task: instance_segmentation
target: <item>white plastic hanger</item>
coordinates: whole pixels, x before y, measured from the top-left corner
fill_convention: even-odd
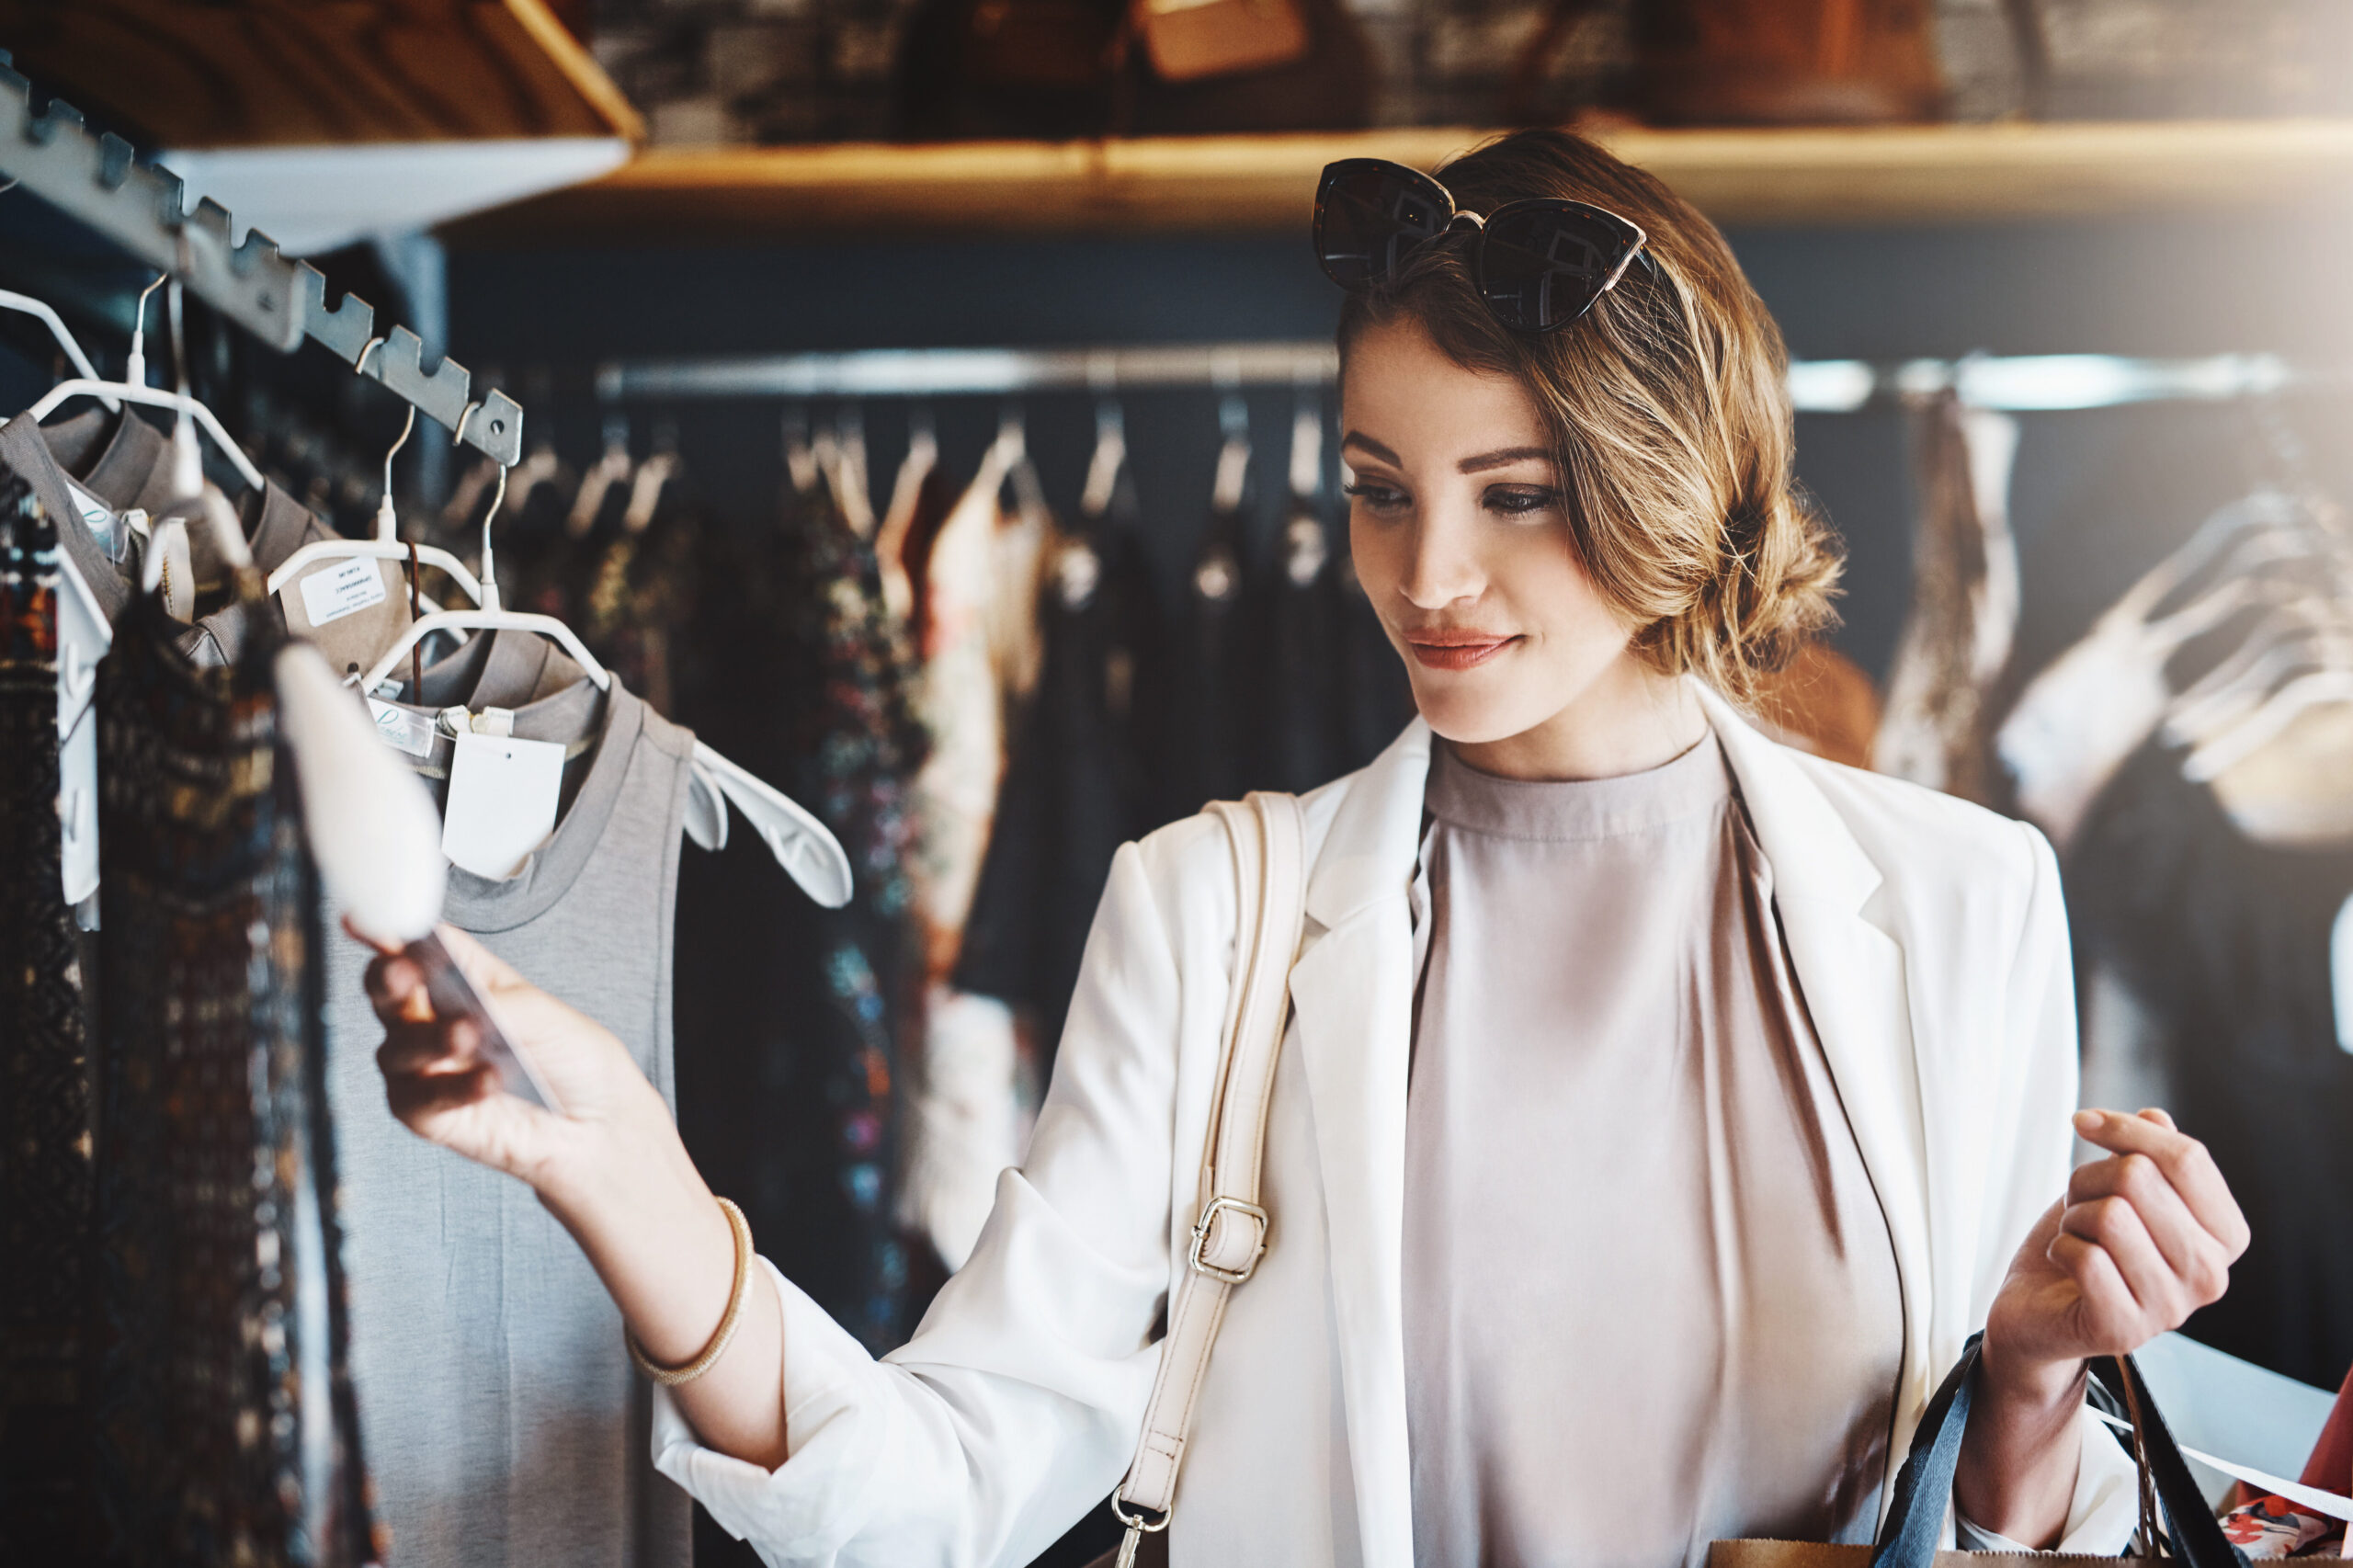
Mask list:
[[[147,386],[144,381],[143,333],[143,302],[154,285],[142,294],[123,382],[111,382],[83,375],[62,381],[27,410],[37,424],[74,396],[90,396],[116,408],[121,401],[172,409],[184,418],[192,418],[222,450],[248,486],[258,491],[265,484],[261,473],[208,409],[183,391],[170,392]]]
[[[411,405],[403,430],[384,459],[384,486],[377,513],[375,538],[367,540],[331,539],[313,541],[301,547],[271,573],[267,580],[268,592],[277,593],[317,562],[353,559],[410,560],[411,546],[400,540],[392,485],[393,460],[414,429],[416,410]],[[483,603],[483,585],[460,559],[438,546],[415,545],[415,558],[420,564],[436,567],[451,577],[474,603]]]
[[[96,369],[54,310],[43,301],[14,291],[0,290],[0,309],[29,314],[43,322],[81,380],[98,381]],[[120,412],[119,397],[110,392],[94,394],[111,412]]]
[[[690,802],[689,819],[700,818],[698,841],[716,849],[726,839],[724,800],[740,809],[780,864],[819,904],[832,909],[847,903],[854,887],[848,856],[824,824],[783,794],[698,740],[692,753],[693,787],[701,798]],[[357,682],[363,692],[374,692],[419,642],[436,631],[517,631],[540,634],[556,642],[600,690],[610,690],[612,677],[565,623],[551,615],[506,611],[500,606],[491,530],[505,497],[506,474],[502,470],[483,527],[480,608],[437,611],[416,619]]]

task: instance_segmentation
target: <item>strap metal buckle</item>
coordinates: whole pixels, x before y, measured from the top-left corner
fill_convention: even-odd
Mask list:
[[[1188,1264],[1192,1270],[1232,1286],[1251,1278],[1258,1261],[1265,1256],[1270,1227],[1270,1216],[1265,1209],[1233,1197],[1219,1196],[1204,1207],[1193,1228]],[[1258,1227],[1258,1240],[1249,1258],[1237,1269],[1228,1269],[1206,1262],[1204,1253],[1213,1223],[1221,1211],[1231,1211],[1250,1218]]]

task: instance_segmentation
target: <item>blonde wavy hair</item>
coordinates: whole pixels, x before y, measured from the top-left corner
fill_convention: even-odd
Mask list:
[[[1418,324],[1442,354],[1468,369],[1511,374],[1528,390],[1556,445],[1575,546],[1597,591],[1635,626],[1635,652],[1663,674],[1695,673],[1738,704],[1754,705],[1761,676],[1782,666],[1806,638],[1835,622],[1831,602],[1844,563],[1837,541],[1793,482],[1793,417],[1786,385],[1787,353],[1778,327],[1714,225],[1656,178],[1569,132],[1536,129],[1501,137],[1447,165],[1438,175],[1461,210],[1485,213],[1511,199],[1557,196],[1604,207],[1643,228],[1652,266],[1637,262],[1581,321],[1543,336],[1522,335],[1502,325],[1479,296],[1464,242],[1455,237],[1425,246],[1388,286],[1348,298],[1338,330],[1342,359],[1366,330],[1401,321]]]

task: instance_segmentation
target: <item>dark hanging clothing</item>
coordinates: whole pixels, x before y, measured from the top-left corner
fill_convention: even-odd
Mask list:
[[[91,1403],[85,1358],[93,1193],[94,1085],[91,1081],[83,953],[89,943],[63,896],[58,745],[57,537],[45,510],[20,478],[0,480],[0,1041],[6,1041],[0,1080],[0,1560],[25,1563],[91,1562],[101,1550],[90,1467]]]
[[[1392,645],[1345,553],[1336,566],[1343,608],[1340,653],[1339,699],[1343,709],[1342,733],[1346,767],[1364,767],[1393,740],[1416,711],[1402,653]]]
[[[2353,853],[2275,850],[2241,835],[2208,790],[2180,778],[2181,754],[2148,744],[2127,763],[2097,801],[2068,858],[2066,882],[2079,964],[2109,963],[2159,1022],[2158,1057],[2171,1087],[2166,1105],[2185,1131],[2205,1142],[2247,1217],[2254,1239],[2233,1270],[2230,1293],[2189,1320],[2187,1332],[2208,1344],[2319,1387],[2336,1387],[2353,1362],[2353,1253],[2341,1244],[2353,1228],[2353,1060],[2338,1044],[2330,961],[2332,926],[2353,887]]]
[[[1253,655],[1259,650],[1247,606],[1252,585],[1243,506],[1215,511],[1183,587],[1173,638],[1174,671],[1169,722],[1159,733],[1143,735],[1146,775],[1154,789],[1147,812],[1155,825],[1193,814],[1211,801],[1238,799],[1250,788],[1256,690],[1265,678]]]
[[[1254,587],[1253,613],[1262,623],[1258,635],[1265,652],[1263,679],[1258,682],[1257,755],[1251,768],[1251,788],[1298,792],[1310,790],[1369,761],[1373,754],[1353,755],[1347,740],[1342,685],[1346,667],[1347,608],[1322,517],[1312,506],[1296,506],[1287,523],[1275,567]]]
[[[1117,847],[1159,825],[1149,816],[1151,795],[1138,760],[1139,736],[1166,722],[1165,634],[1147,561],[1133,519],[1115,510],[1108,526],[1061,544],[1041,597],[1044,650],[1038,686],[1016,732],[987,851],[952,981],[957,988],[1034,1010],[1043,1073],[1050,1072],[1086,941]]]
[[[702,551],[693,640],[698,651],[678,692],[682,718],[725,756],[805,803],[838,835],[854,867],[855,898],[845,910],[820,910],[784,875],[757,836],[737,824],[724,852],[687,857],[681,870],[676,953],[676,1049],[681,1131],[716,1187],[742,1202],[765,1253],[862,1342],[878,1351],[899,1345],[912,1327],[908,1253],[893,1224],[892,1110],[908,891],[903,868],[910,830],[905,794],[925,744],[909,699],[913,668],[902,634],[883,608],[873,554],[822,493],[789,500],[782,528],[712,530]]]
[[[237,664],[217,671],[191,668],[172,647],[181,630],[151,597],[126,610],[98,675],[103,960],[109,981],[101,1004],[99,1482],[121,1562],[135,1564],[358,1564],[381,1553],[369,1518],[350,1381],[332,1143],[324,1106],[319,884],[304,846],[291,756],[279,744],[268,635],[255,637]]]

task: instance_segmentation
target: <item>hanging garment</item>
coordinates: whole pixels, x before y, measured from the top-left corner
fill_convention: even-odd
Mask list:
[[[639,466],[628,488],[620,526],[604,538],[576,604],[566,608],[581,637],[607,667],[621,676],[660,713],[676,711],[676,665],[680,631],[693,623],[690,589],[699,531],[691,509],[664,503],[678,487],[670,483],[677,466],[674,455],[657,454]]]
[[[620,1314],[576,1244],[524,1186],[424,1142],[392,1118],[374,1056],[383,1036],[362,989],[369,951],[339,932],[327,947],[325,1062],[341,1144],[352,1286],[353,1367],[392,1561],[464,1568],[561,1562],[592,1568],[669,1568],[689,1560],[690,1511],[683,1495],[649,1468],[647,1392],[626,1357]],[[672,919],[693,737],[654,713],[618,680],[601,694],[584,676],[545,691],[566,667],[529,646],[541,639],[499,632],[452,657],[481,662],[464,707],[511,709],[514,735],[566,746],[574,784],[551,835],[505,881],[452,868],[444,916],[551,993],[611,1028],[666,1100],[672,1096]],[[378,702],[380,733],[421,740],[436,727],[429,709]],[[426,671],[426,697],[456,702],[462,666]],[[441,794],[448,752],[407,750]]]
[[[1258,666],[1259,679],[1242,683],[1245,691],[1256,686],[1257,700],[1247,718],[1255,732],[1247,788],[1302,792],[1313,789],[1370,759],[1347,755],[1342,694],[1347,608],[1324,518],[1312,502],[1295,503],[1281,539],[1277,567],[1255,585],[1246,613],[1256,622],[1251,639],[1264,657],[1245,656],[1245,664]]]
[[[1124,482],[1108,517],[1092,532],[1062,540],[1041,604],[1044,648],[1040,686],[1018,722],[987,852],[952,976],[955,988],[1025,1008],[1035,1018],[1040,1079],[1048,1079],[1093,919],[1118,846],[1151,830],[1138,737],[1165,723],[1167,683],[1165,634],[1131,498]]]
[[[1036,634],[1036,557],[1042,545],[1042,522],[1006,512],[1000,496],[1014,456],[1000,440],[941,528],[929,555],[922,602],[925,606],[918,710],[932,744],[914,786],[918,840],[911,891],[925,945],[924,972],[942,979],[952,968],[983,860],[1006,756],[1006,737],[1010,709]],[[1027,554],[1032,574],[1027,584],[1006,581],[1004,573]],[[1019,625],[1025,597],[1029,626]]]
[[[1879,770],[1983,803],[1994,794],[1987,693],[2008,660],[2020,597],[2017,556],[2006,517],[2008,478],[2018,439],[2018,423],[2008,416],[1965,407],[1949,392],[1924,403],[1915,417],[1919,515],[1914,543],[1914,597],[1888,681],[1885,713],[1872,755]]]
[[[1392,645],[1348,558],[1344,552],[1336,565],[1344,609],[1342,619],[1340,699],[1343,709],[1344,761],[1348,768],[1361,767],[1381,753],[1416,712],[1404,655]]]
[[[851,857],[856,892],[846,909],[822,910],[789,882],[754,836],[739,833],[721,853],[687,858],[679,898],[677,1007],[679,1113],[682,1134],[714,1187],[742,1203],[764,1250],[852,1334],[876,1352],[904,1341],[919,1309],[894,1217],[894,1083],[909,960],[911,780],[926,742],[912,706],[913,656],[882,600],[877,562],[809,475],[810,487],[787,495],[781,524],[708,532],[680,700],[696,731],[760,777],[784,781],[826,822]]]
[[[2353,851],[2285,851],[2253,842],[2236,830],[2210,790],[2181,778],[2179,753],[2151,744],[2137,751],[2094,805],[2065,867],[2078,964],[2109,966],[2141,1004],[2156,1034],[2151,1051],[2170,1087],[2164,1103],[2186,1131],[2205,1142],[2247,1217],[2254,1240],[2233,1268],[2229,1295],[2191,1318],[2187,1331],[2208,1344],[2313,1385],[2334,1385],[2353,1363],[2353,1252],[2318,1240],[2353,1233],[2353,1057],[2339,1045],[2330,961],[2332,929],[2353,885]]]
[[[121,516],[133,507],[155,512],[171,504],[171,441],[146,420],[126,410],[101,443],[105,415],[95,410],[46,427],[22,416],[0,427],[0,462],[24,476],[54,517],[63,507],[74,520],[60,538],[110,620],[128,603],[143,548]],[[199,528],[190,532],[191,563],[199,578],[195,619],[177,638],[177,650],[199,665],[216,667],[233,662],[248,635],[254,614],[266,614],[280,631],[286,623],[275,608],[238,604],[221,568],[212,562],[210,530]],[[265,576],[307,544],[336,537],[323,520],[270,479],[238,498],[238,511],[255,565]],[[400,566],[390,562],[379,563],[388,599],[404,593]]]
[[[926,1234],[951,1272],[967,1256],[991,1206],[997,1174],[1019,1159],[1022,1120],[1017,1089],[1019,1046],[1014,1014],[1002,1000],[957,991],[952,976],[985,855],[1006,762],[1010,718],[1034,686],[1042,653],[1037,637],[1040,575],[1050,523],[1036,492],[1036,477],[1010,442],[1001,438],[938,536],[929,561],[920,709],[933,744],[914,785],[918,845],[911,890],[922,947],[921,1039],[899,1210],[903,1221]],[[1001,494],[1009,480],[1022,494],[1021,504],[1008,511]]]
[[[132,598],[138,567],[137,542],[128,530],[120,528],[114,509],[72,483],[47,444],[48,430],[28,415],[20,415],[0,425],[0,463],[28,484],[46,513],[62,551],[74,565],[110,624],[121,615]]]
[[[6,1073],[0,1074],[0,1557],[14,1562],[95,1562],[102,1540],[93,1495],[87,1328],[92,1267],[94,1106],[84,951],[88,943],[63,896],[60,805],[57,533],[26,483],[12,474],[0,482],[0,1040],[6,1040]]]
[[[2295,571],[2294,556],[2273,551],[2267,535],[2292,528],[2304,510],[2286,494],[2258,491],[2208,517],[2189,541],[2143,575],[2075,643],[2035,676],[2013,705],[1995,739],[2001,759],[2015,782],[2017,805],[2064,851],[2098,794],[2137,748],[2157,730],[2177,698],[2167,666],[2191,640],[2214,630],[2260,598],[2254,571],[2230,569],[2238,548],[2249,546],[2255,572],[2281,567]],[[2200,587],[2200,578],[2219,562],[2224,569]]]
[[[1222,457],[1219,486],[1208,527],[1180,597],[1176,640],[1177,647],[1170,726],[1147,758],[1148,774],[1159,787],[1151,812],[1159,823],[1198,812],[1208,800],[1237,799],[1248,790],[1264,673],[1254,667],[1253,619],[1246,609],[1256,588],[1247,558],[1241,472],[1226,476],[1228,460]]]
[[[104,912],[98,1204],[100,1230],[100,1486],[123,1562],[142,1564],[355,1564],[381,1559],[371,1529],[349,1381],[335,1148],[322,1080],[320,892],[303,845],[292,758],[278,744],[269,649],[258,638],[233,666],[197,671],[173,649],[180,629],[150,597],[125,611],[98,678]]]

